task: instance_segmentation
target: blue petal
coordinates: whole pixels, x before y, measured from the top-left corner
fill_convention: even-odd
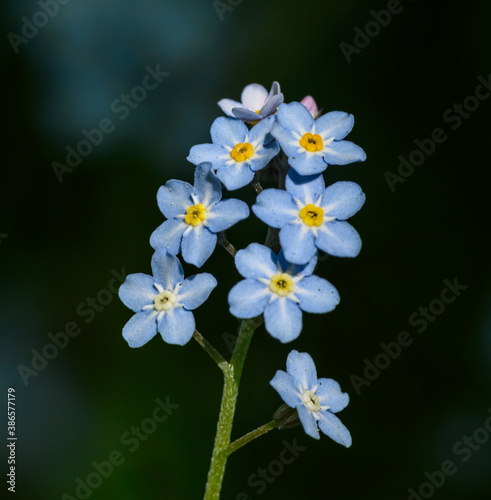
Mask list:
[[[287,373],[293,377],[302,387],[305,390],[310,390],[318,383],[315,364],[311,356],[307,353],[301,353],[293,349],[287,357]]]
[[[182,256],[185,262],[195,265],[197,267],[201,267],[212,254],[216,246],[217,240],[217,235],[202,225],[195,227],[191,226],[189,231],[184,234],[182,241]]]
[[[277,122],[271,131],[271,135],[277,140],[285,154],[289,157],[296,154],[298,149],[300,148],[300,143],[298,139],[294,137],[290,130],[280,126]]]
[[[242,107],[242,103],[241,103],[237,101],[225,98],[220,100],[217,104],[222,110],[225,114],[232,117],[233,116],[232,111],[233,108]]]
[[[216,279],[210,273],[204,273],[200,274],[194,275],[184,280],[179,290],[177,297],[178,302],[183,304],[186,309],[193,310],[203,304],[208,298],[212,290],[216,287],[217,283]]]
[[[328,146],[326,151],[324,154],[324,159],[328,164],[335,165],[344,165],[360,161],[366,161],[366,155],[362,148],[349,141],[334,141]]]
[[[182,283],[184,276],[183,268],[178,258],[170,254],[164,249],[159,249],[152,255],[151,265],[153,274],[155,281],[163,286],[167,290],[172,291],[178,283]]]
[[[311,230],[304,223],[289,223],[280,230],[279,237],[280,243],[287,261],[296,264],[306,264],[315,256],[317,251],[314,243],[315,238]]]
[[[232,118],[219,117],[212,124],[210,133],[211,133],[212,142],[219,145],[234,148],[236,144],[243,143],[248,130],[247,126],[240,120]]]
[[[249,184],[254,179],[254,173],[245,162],[235,162],[234,164],[224,165],[218,168],[216,175],[229,191],[236,190]]]
[[[164,341],[170,344],[184,345],[192,338],[195,328],[195,322],[193,313],[182,308],[174,308],[165,312],[158,324],[158,330]]]
[[[289,222],[298,218],[299,210],[290,193],[283,190],[273,189],[266,189],[259,194],[256,199],[256,203],[252,207],[253,211],[258,218],[268,225],[275,228],[281,228]]]
[[[277,112],[277,108],[282,104],[284,100],[284,96],[281,92],[267,99],[265,104],[260,111],[260,116],[264,117],[275,114]]]
[[[340,181],[326,188],[322,201],[321,207],[327,217],[335,217],[339,220],[345,220],[357,213],[363,205],[365,201],[365,195],[359,185],[355,183],[346,181]]]
[[[302,403],[301,394],[297,385],[292,377],[284,371],[278,370],[273,378],[270,382],[270,385],[278,392],[280,396],[287,405],[293,408]]]
[[[304,176],[300,175],[294,170],[290,169],[286,178],[286,190],[294,197],[300,200],[303,205],[311,204],[315,204],[319,198],[325,191],[325,183],[322,175]]]
[[[119,289],[119,296],[124,305],[135,312],[142,311],[143,306],[152,304],[154,299],[158,292],[154,286],[155,280],[152,276],[140,273],[129,275]]]
[[[276,81],[275,80],[272,84],[272,85],[267,98],[266,101],[268,101],[274,96],[280,94],[281,90],[280,88],[280,84]]]
[[[222,194],[221,185],[218,179],[211,170],[212,164],[208,162],[203,162],[196,167],[194,177],[195,181],[194,182],[195,192],[199,201],[205,208],[212,204],[220,201]]]
[[[159,208],[166,218],[171,219],[180,214],[185,214],[188,207],[194,204],[191,195],[193,192],[193,188],[189,183],[178,180],[170,180],[165,185],[160,187],[157,194],[157,200]]]
[[[251,170],[256,171],[263,169],[274,157],[278,155],[280,148],[277,142],[275,141],[259,150],[259,152],[251,158],[250,165]]]
[[[307,109],[301,104],[297,102],[292,102],[292,103],[280,105],[277,114],[277,120],[279,125],[302,136],[306,133],[311,131],[314,121],[313,117]]]
[[[314,276],[310,276],[303,279],[295,285],[294,293],[300,300],[299,306],[303,311],[311,313],[326,313],[331,311],[339,304],[340,298],[338,292],[334,286],[325,279]]]
[[[237,107],[232,109],[233,116],[243,121],[252,122],[256,121],[260,119],[259,115],[255,113],[255,112],[241,106],[242,107]]]
[[[135,348],[143,346],[155,336],[157,332],[157,311],[153,310],[146,311],[142,311],[135,314],[126,324],[123,329],[123,337],[128,343],[130,347]]]
[[[356,257],[359,253],[362,245],[360,236],[357,232],[348,222],[335,220],[324,224],[320,226],[315,243],[317,247],[330,255],[338,257]]]
[[[173,255],[177,255],[181,249],[181,242],[184,231],[190,226],[184,222],[184,219],[169,219],[157,228],[152,234],[150,238],[150,244],[154,249],[161,248],[165,248]]]
[[[272,128],[275,123],[275,116],[270,116],[263,119],[249,131],[248,136],[248,142],[252,143],[257,141],[262,144],[267,134],[269,134]]]
[[[302,312],[296,303],[285,297],[279,297],[267,305],[264,311],[264,319],[265,327],[269,334],[283,343],[289,342],[295,339],[300,335],[302,328]]]
[[[298,415],[305,433],[315,439],[320,439],[320,435],[317,427],[317,423],[311,411],[310,411],[302,404],[297,406]]]
[[[249,216],[249,208],[245,202],[235,199],[228,199],[220,202],[211,209],[207,214],[206,222],[210,230],[215,233],[228,229],[238,222],[245,219]]]
[[[295,264],[290,263],[285,259],[283,250],[281,250],[278,255],[278,262],[281,268],[282,272],[286,272],[292,276],[296,276],[301,275],[306,276],[310,276],[313,272],[317,263],[317,254],[306,264],[301,265]]]
[[[211,162],[215,170],[217,168],[231,158],[228,151],[220,145],[210,144],[200,144],[192,147],[187,160],[193,164],[198,165],[204,162]]]
[[[328,411],[322,411],[318,413],[320,417],[318,424],[321,431],[336,442],[346,447],[350,447],[352,443],[352,439],[350,434],[348,430],[336,416]]]
[[[318,388],[315,394],[319,397],[320,403],[323,406],[329,405],[329,412],[336,413],[343,410],[349,404],[349,395],[342,392],[338,383],[332,379],[322,378],[318,380]]]
[[[289,157],[288,162],[292,168],[299,174],[303,176],[307,176],[319,174],[325,170],[328,166],[326,162],[322,156],[315,154],[307,152],[303,153],[295,154]]]
[[[276,255],[266,246],[256,243],[252,243],[244,249],[238,251],[235,257],[235,264],[240,274],[245,278],[258,278],[269,279],[278,272]]]
[[[342,140],[347,136],[354,126],[354,119],[353,115],[344,112],[334,111],[325,114],[316,120],[316,128],[315,126],[316,133],[320,135],[325,140],[333,137],[337,140]]]
[[[234,286],[229,293],[228,300],[231,314],[239,318],[247,319],[248,318],[253,318],[261,314],[269,301],[271,293],[267,286],[254,279],[247,279],[241,281]]]

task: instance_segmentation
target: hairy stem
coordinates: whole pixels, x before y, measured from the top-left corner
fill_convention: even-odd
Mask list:
[[[234,452],[243,446],[255,439],[278,427],[278,424],[274,420],[252,431],[231,443],[225,450],[227,456],[231,455]]]
[[[244,363],[253,333],[260,324],[257,317],[253,319],[243,320],[239,332],[230,363],[224,370],[224,386],[221,403],[219,419],[205,493],[204,500],[218,500],[220,496],[226,464],[228,456],[226,450],[229,445],[238,393],[239,385]]]
[[[225,371],[229,364],[225,359],[196,329],[193,335],[194,339],[198,342],[208,354],[217,364],[222,371]]]
[[[219,232],[218,235],[218,244],[219,244],[234,258],[237,252],[237,251],[233,244],[229,242],[225,236],[225,232]]]

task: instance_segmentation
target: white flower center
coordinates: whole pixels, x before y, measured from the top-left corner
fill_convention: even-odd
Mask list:
[[[160,312],[163,311],[167,311],[173,308],[177,300],[176,296],[172,292],[168,291],[163,291],[154,298],[154,309]]]
[[[307,409],[313,412],[317,412],[321,410],[321,406],[319,398],[315,395],[313,391],[309,390],[306,390],[302,395],[302,400]]]

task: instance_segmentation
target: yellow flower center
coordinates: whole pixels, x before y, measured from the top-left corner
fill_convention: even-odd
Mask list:
[[[323,147],[323,142],[321,137],[317,134],[305,133],[300,140],[300,145],[305,149],[310,152],[322,151]]]
[[[290,275],[286,273],[277,274],[272,277],[269,286],[270,290],[280,296],[285,296],[292,292],[294,288],[294,284],[292,279]]]
[[[189,207],[185,215],[185,222],[190,225],[195,226],[199,226],[206,218],[206,211],[203,205],[198,203],[198,204]]]
[[[156,296],[154,300],[154,306],[155,310],[160,311],[166,311],[172,308],[176,301],[176,297],[172,292],[168,291],[164,291]]]
[[[231,153],[232,158],[237,162],[242,162],[252,157],[254,152],[253,146],[247,142],[245,143],[240,143],[236,144]]]
[[[299,216],[307,226],[318,226],[322,225],[324,213],[323,209],[312,204],[309,204],[302,208],[299,213]]]

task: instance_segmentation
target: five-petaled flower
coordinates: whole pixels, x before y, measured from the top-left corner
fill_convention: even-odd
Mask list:
[[[187,160],[197,165],[202,162],[211,162],[216,175],[228,190],[235,190],[248,184],[253,180],[255,172],[264,168],[279,152],[279,146],[271,137],[270,132],[274,124],[275,117],[271,116],[263,120],[250,130],[242,121],[231,118],[219,117],[213,123],[211,129],[211,137],[214,144],[204,144],[192,146]]]
[[[298,102],[293,102],[289,104],[283,104],[279,107],[277,115],[277,122],[270,133],[278,140],[282,149],[288,157],[289,164],[301,175],[310,175],[317,174],[325,170],[329,164],[338,165],[343,165],[358,161],[363,161],[367,158],[363,150],[352,142],[343,140],[353,128],[354,122],[353,116],[343,112],[336,111],[325,114],[315,120],[307,108]]]
[[[341,392],[339,384],[332,379],[321,378],[317,379],[316,367],[310,355],[292,350],[288,356],[287,361],[287,372],[278,370],[270,383],[279,394],[285,403],[291,407],[296,408],[305,433],[316,439],[320,438],[319,429],[336,442],[347,447],[351,446],[352,442],[351,436],[348,430],[334,414],[344,409],[350,403],[348,394]]]
[[[178,180],[171,180],[159,189],[157,199],[159,207],[167,220],[152,233],[150,241],[151,245],[154,249],[163,248],[167,249],[171,255],[177,255],[182,249],[182,256],[185,261],[199,267],[209,258],[216,246],[218,232],[223,231],[249,216],[249,208],[245,202],[234,199],[221,200],[222,192],[220,183],[212,171],[210,163],[202,163],[196,169],[194,187],[188,183]]]
[[[277,109],[284,101],[284,97],[280,90],[280,86],[277,82],[273,82],[271,89],[269,93],[262,85],[256,84],[252,84],[248,85],[243,89],[240,102],[229,99],[223,99],[218,102],[219,106],[226,115],[240,119],[246,122],[254,123],[266,117],[276,113]]]
[[[130,347],[140,347],[148,342],[159,332],[166,343],[184,345],[192,338],[195,328],[194,316],[191,311],[203,304],[217,284],[216,280],[211,274],[205,273],[195,275],[185,279],[183,270],[178,258],[169,254],[165,249],[159,249],[154,253],[151,264],[153,276],[140,273],[129,275],[119,290],[119,297],[125,305],[136,313],[128,322],[123,329],[123,336],[128,343]]]
[[[339,295],[335,287],[326,280],[312,275],[317,260],[315,256],[310,262],[303,266],[294,265],[286,261],[281,251],[277,256],[268,248],[254,242],[245,249],[238,252],[235,258],[236,266],[239,272],[245,279],[235,285],[230,292],[228,297],[231,313],[239,318],[252,318],[264,313],[265,328],[273,337],[284,343],[292,341],[299,336],[302,328],[302,311],[313,313],[325,313],[333,310],[339,302]]]
[[[281,246],[287,260],[297,264],[307,264],[316,253],[317,248],[333,256],[342,257],[355,257],[361,249],[361,239],[357,232],[346,220],[357,212],[362,206],[365,200],[365,195],[356,183],[344,181],[337,182],[326,188],[322,174],[311,176],[300,176],[291,168],[286,179],[286,190],[268,189],[259,194],[252,208],[256,216],[271,227],[280,228],[279,238]]]

